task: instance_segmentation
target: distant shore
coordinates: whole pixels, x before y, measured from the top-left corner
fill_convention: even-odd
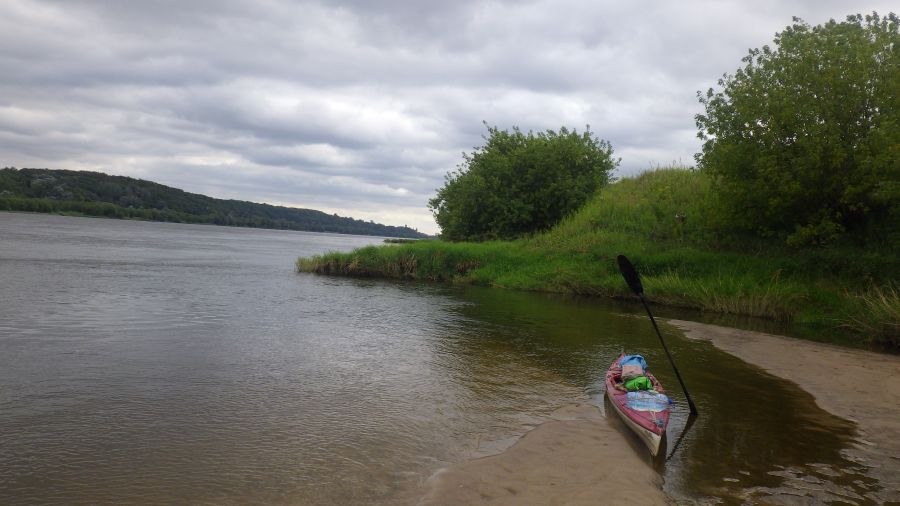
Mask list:
[[[19,211],[151,221],[218,225],[267,229],[290,230],[390,237],[423,238],[428,236],[406,226],[392,226],[326,213],[318,210],[274,205],[229,199],[219,199],[189,192],[150,181],[96,172],[26,168],[1,168],[0,173],[0,211]]]
[[[0,214],[18,214],[52,216],[57,216],[106,220],[141,222],[154,223],[166,223],[184,225],[190,225],[246,229],[261,230],[267,230],[324,234],[334,234],[377,238],[386,237],[382,235],[321,230],[310,230],[295,228],[288,228],[268,227],[249,225],[221,224],[210,222],[200,222],[150,219],[139,217],[123,217],[89,214],[73,211],[60,211],[50,212],[19,210],[10,210],[0,209]],[[416,241],[420,239],[394,238],[387,238],[382,242],[386,243]]]
[[[623,503],[643,505],[667,504],[672,501],[661,491],[661,478],[608,422],[596,406],[582,404],[559,409],[550,420],[530,431],[504,453],[460,463],[440,471],[427,480],[416,504],[427,505],[475,504],[506,505],[541,505],[550,504],[583,505]],[[682,330],[687,338],[706,340],[715,346],[774,375],[794,382],[814,397],[821,408],[856,423],[858,427],[857,444],[848,450],[852,458],[866,466],[881,481],[880,503],[900,500],[900,383],[891,380],[900,377],[900,357],[840,347],[781,336],[679,320],[669,320],[670,324]],[[629,469],[627,476],[620,472]]]

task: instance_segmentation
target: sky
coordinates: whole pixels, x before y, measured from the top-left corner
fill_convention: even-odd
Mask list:
[[[483,144],[486,125],[537,131],[566,127],[583,131],[588,124],[597,137],[610,141],[621,163],[615,175],[625,177],[672,163],[691,165],[700,146],[693,117],[702,111],[695,95],[738,68],[747,50],[767,44],[797,16],[814,25],[858,13],[898,11],[895,2],[819,0],[697,1],[468,1],[365,1],[304,2],[280,0],[1,0],[0,5],[0,166],[87,170],[141,178],[211,196],[315,209],[391,225],[407,225],[429,234],[439,231],[426,204],[466,153]]]

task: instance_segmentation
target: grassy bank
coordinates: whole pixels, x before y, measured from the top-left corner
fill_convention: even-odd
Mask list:
[[[348,253],[332,253],[296,261],[300,271],[337,275],[367,276],[467,283],[514,289],[586,294],[611,297],[628,296],[614,259],[619,253],[629,256],[641,272],[647,293],[655,303],[724,313],[753,316],[828,328],[845,327],[861,339],[897,347],[900,343],[900,291],[894,283],[900,272],[900,261],[892,251],[841,245],[825,249],[797,251],[781,246],[778,242],[724,234],[722,224],[717,222],[709,181],[703,173],[684,169],[663,169],[618,182],[602,190],[588,205],[547,232],[520,240],[477,243],[453,243],[430,241],[362,248]]]

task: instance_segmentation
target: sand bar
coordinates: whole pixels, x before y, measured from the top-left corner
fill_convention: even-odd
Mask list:
[[[615,504],[652,505],[667,504],[667,500],[661,489],[661,477],[606,420],[597,406],[582,404],[562,408],[554,413],[552,419],[529,432],[503,453],[461,463],[439,472],[426,482],[427,494],[417,504],[432,506],[443,505],[582,505]]]
[[[661,492],[661,478],[603,416],[597,406],[583,404],[562,408],[548,421],[529,432],[503,453],[460,463],[438,472],[426,482],[424,496],[415,502],[421,505],[482,504],[499,505],[666,504],[672,501]],[[870,467],[870,473],[881,481],[884,488],[880,494],[882,502],[900,501],[900,357],[840,347],[781,336],[679,320],[668,320],[689,338],[707,340],[717,347],[772,374],[794,382],[815,397],[817,404],[823,409],[858,424],[858,444],[848,451],[854,459]]]
[[[871,468],[870,473],[879,479],[884,487],[881,498],[886,502],[900,502],[900,357],[861,350],[857,350],[781,336],[679,320],[667,321],[683,331],[688,338],[707,340],[720,349],[773,374],[791,381],[814,396],[818,405],[824,410],[856,423],[858,427],[858,443],[851,451],[855,459]]]

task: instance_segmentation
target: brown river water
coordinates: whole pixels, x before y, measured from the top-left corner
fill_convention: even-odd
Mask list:
[[[702,415],[681,438],[688,410],[651,327],[638,306],[591,299],[524,293],[484,288],[321,277],[293,272],[295,257],[382,242],[380,238],[234,228],[0,213],[0,504],[157,504],[161,503],[388,504],[445,466],[506,448],[558,408],[578,401],[603,405],[603,373],[622,348],[643,354],[675,398],[666,462],[657,465],[665,493],[679,501],[739,504],[794,490],[800,503],[873,504],[882,485],[847,453],[854,444],[855,425],[819,409],[811,396],[796,386],[666,326],[667,340]]]

